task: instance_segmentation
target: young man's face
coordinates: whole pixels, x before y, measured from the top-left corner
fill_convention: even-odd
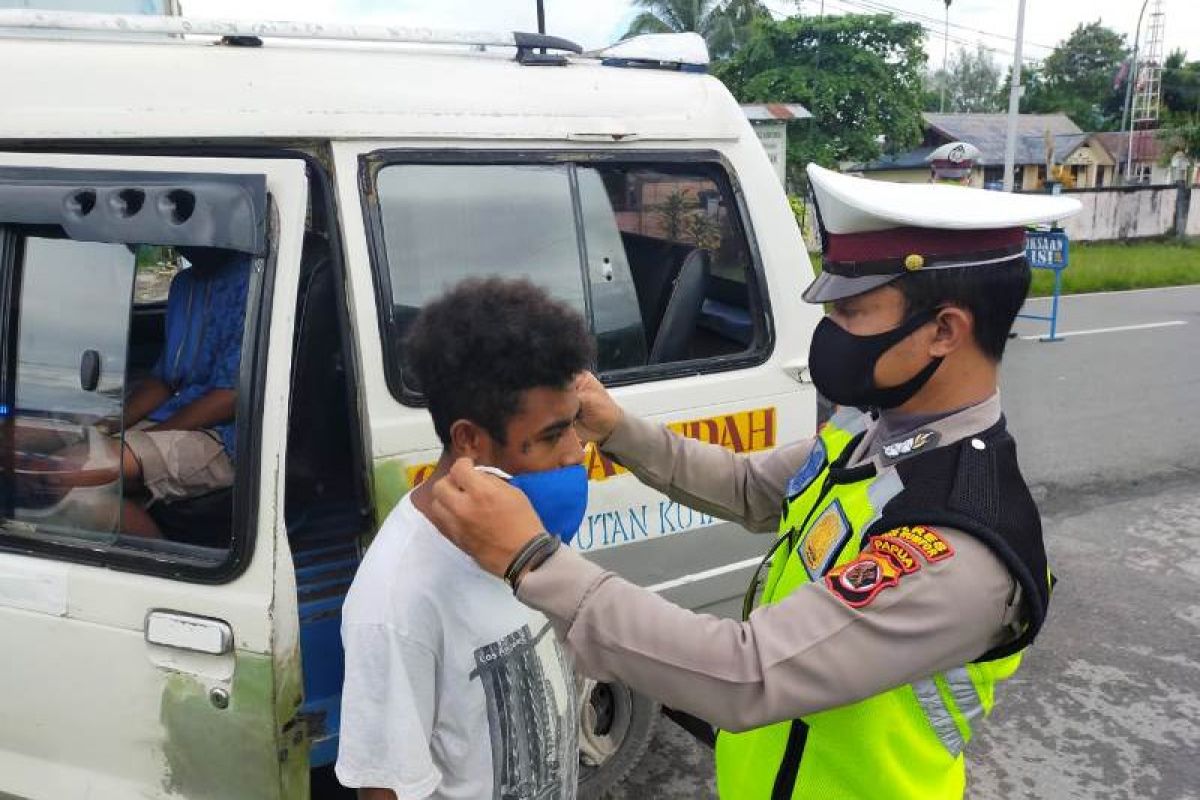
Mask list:
[[[497,467],[512,475],[549,470],[582,463],[584,456],[583,445],[575,430],[574,424],[580,412],[580,402],[573,384],[563,388],[538,387],[523,392],[517,413],[507,422],[506,441],[502,446],[489,436],[482,436],[478,462]]]
[[[829,315],[832,320],[849,333],[858,336],[868,336],[889,331],[901,324],[906,317],[906,302],[903,292],[890,285],[886,285],[872,291],[833,302]],[[874,375],[876,385],[884,388],[898,385],[908,380],[930,362],[929,345],[934,336],[935,326],[926,324],[885,352],[876,364]]]

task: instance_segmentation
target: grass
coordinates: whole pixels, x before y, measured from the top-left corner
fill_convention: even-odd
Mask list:
[[[1070,245],[1069,265],[1063,274],[1063,294],[1164,287],[1200,283],[1200,242],[1154,242],[1075,244]],[[1051,294],[1053,287],[1053,272],[1039,269],[1035,271],[1030,296],[1045,296]]]

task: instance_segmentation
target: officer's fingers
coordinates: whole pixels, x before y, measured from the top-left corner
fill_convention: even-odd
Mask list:
[[[449,483],[451,487],[461,492],[468,492],[473,488],[478,488],[477,480],[483,476],[475,467],[473,459],[464,456],[455,460],[447,474],[443,479],[444,483]]]

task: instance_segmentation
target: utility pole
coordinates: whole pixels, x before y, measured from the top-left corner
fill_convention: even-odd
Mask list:
[[[1131,110],[1132,92],[1133,87],[1137,80],[1138,66],[1138,52],[1140,40],[1140,31],[1143,18],[1149,0],[1143,0],[1137,23],[1130,67],[1127,77],[1126,95],[1122,121],[1122,131],[1125,131],[1125,124],[1128,119],[1127,150],[1127,161],[1122,182],[1127,184],[1132,160],[1128,157],[1132,152],[1133,122]]]
[[[1135,82],[1129,121],[1129,135],[1126,158],[1125,179],[1127,183],[1133,178],[1132,169],[1135,135],[1140,143],[1147,135],[1146,131],[1157,126],[1160,109],[1162,54],[1164,31],[1164,18],[1161,0],[1155,0],[1155,6],[1151,14],[1144,66],[1137,64],[1138,45],[1140,41],[1141,14],[1139,18],[1137,35],[1139,42],[1135,42],[1135,70],[1133,74]],[[1147,2],[1141,7],[1144,13]]]
[[[940,114],[945,112],[945,105],[946,85],[948,81],[947,64],[948,60],[949,10],[952,0],[944,0],[945,6],[944,49],[943,56],[942,75],[939,109]]]
[[[1012,192],[1014,188],[1014,170],[1019,103],[1022,90],[1021,84],[1023,36],[1026,0],[1019,0],[1014,59],[1011,74],[1004,171],[1004,191]]]

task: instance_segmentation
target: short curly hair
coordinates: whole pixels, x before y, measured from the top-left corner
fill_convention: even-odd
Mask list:
[[[508,422],[519,410],[522,392],[537,387],[564,388],[594,360],[594,346],[582,316],[567,304],[550,297],[544,290],[525,279],[486,278],[464,280],[424,307],[407,332],[404,344],[405,377],[425,396],[437,435],[445,447],[450,444],[450,427],[456,420],[467,419],[482,427],[503,446]]]

